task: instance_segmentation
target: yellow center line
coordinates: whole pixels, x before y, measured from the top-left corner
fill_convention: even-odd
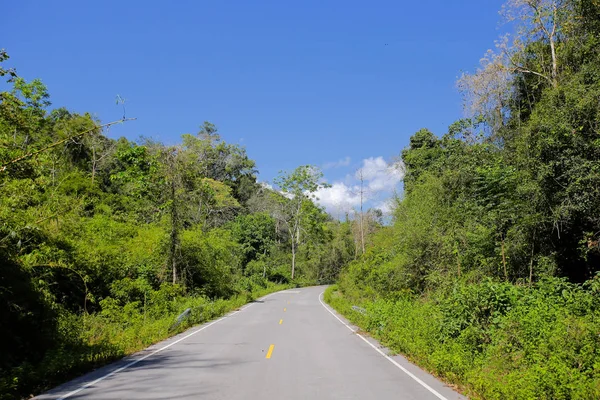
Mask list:
[[[286,312],[286,308],[284,308],[283,311]]]
[[[274,344],[271,344],[266,355],[266,359],[270,359],[274,348]]]
[[[279,324],[281,325],[283,321],[284,320],[280,319]]]

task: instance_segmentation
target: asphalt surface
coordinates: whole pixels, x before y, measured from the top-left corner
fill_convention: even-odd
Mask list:
[[[429,399],[452,400],[465,398],[435,378],[408,362],[401,356],[387,357],[377,342],[358,334],[338,315],[321,301],[323,286],[274,293],[218,320],[196,327],[133,356],[93,372],[37,397],[37,399],[213,399],[217,400],[322,399]]]

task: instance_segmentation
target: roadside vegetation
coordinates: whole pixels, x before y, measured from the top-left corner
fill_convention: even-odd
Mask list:
[[[516,29],[516,34],[498,41],[496,49],[487,53],[478,72],[463,75],[459,81],[470,117],[456,122],[440,137],[425,128],[415,133],[401,155],[405,167],[404,194],[396,203],[393,223],[370,236],[365,255],[344,268],[338,286],[327,291],[326,300],[362,328],[380,339],[387,345],[464,390],[471,397],[485,399],[600,399],[600,141],[600,3],[592,0],[514,0],[507,4],[502,13]],[[366,316],[352,310],[352,305],[366,308]]]
[[[600,389],[600,3],[596,0],[510,0],[501,12],[515,34],[502,37],[481,61],[481,69],[458,79],[468,115],[439,136],[424,128],[415,133],[401,155],[405,175],[403,196],[396,199],[391,224],[383,225],[381,212],[363,209],[361,180],[361,208],[353,217],[337,222],[316,205],[314,194],[325,185],[318,169],[307,165],[281,174],[272,187],[258,182],[255,164],[242,147],[225,142],[214,125],[205,121],[196,133],[183,134],[179,144],[169,146],[147,139],[110,139],[106,134],[114,123],[135,124],[127,118],[104,124],[89,115],[51,107],[49,94],[40,79],[27,80],[9,66],[8,53],[0,50],[0,75],[8,81],[0,99],[0,399],[24,398],[212,318],[282,287],[338,282],[326,292],[325,299],[360,327],[476,399],[599,399]],[[189,317],[176,325],[176,317],[189,308]],[[366,309],[364,315],[353,310],[352,305]]]
[[[191,325],[219,316],[257,297],[284,287],[333,282],[342,266],[357,255],[357,241],[353,221],[336,222],[314,203],[314,192],[323,185],[320,172],[312,166],[301,166],[293,171],[281,173],[276,190],[258,182],[256,166],[242,147],[224,142],[215,126],[205,121],[196,133],[182,135],[180,144],[169,146],[147,139],[111,139],[105,135],[114,123],[135,124],[126,118],[106,124],[63,107],[51,108],[49,93],[40,79],[27,80],[7,65],[9,56],[5,51],[0,52],[0,73],[8,82],[0,96],[0,338],[0,399],[24,398],[179,332]],[[191,316],[175,327],[175,318],[189,307]]]

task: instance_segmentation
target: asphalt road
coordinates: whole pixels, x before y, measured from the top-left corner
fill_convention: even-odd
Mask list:
[[[322,286],[274,293],[218,320],[196,327],[133,356],[93,372],[42,395],[37,399],[213,399],[217,400],[322,399],[430,399],[450,400],[466,399],[438,380],[408,362],[401,356],[388,357],[375,340],[358,335],[354,328],[321,301]]]

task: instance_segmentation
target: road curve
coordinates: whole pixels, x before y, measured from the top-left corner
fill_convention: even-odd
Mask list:
[[[196,327],[133,356],[93,372],[35,398],[40,399],[202,399],[229,400],[308,399],[312,400],[347,399],[426,399],[453,400],[465,398],[435,378],[409,363],[401,356],[387,357],[375,341],[355,333],[345,320],[339,316],[320,300],[324,287],[313,287],[274,293],[218,320]]]

